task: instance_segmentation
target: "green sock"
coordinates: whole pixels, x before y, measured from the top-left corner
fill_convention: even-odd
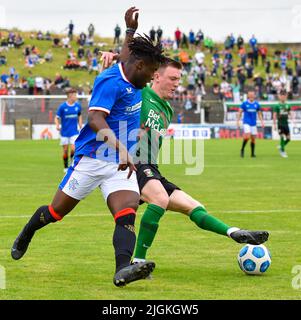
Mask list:
[[[205,208],[199,206],[192,210],[190,214],[190,219],[194,222],[195,222],[197,226],[205,230],[211,231],[219,234],[227,236],[227,231],[230,227],[224,223],[220,220],[208,214]]]
[[[145,259],[147,251],[147,249],[151,246],[154,239],[159,226],[159,221],[165,212],[165,209],[153,204],[149,204],[141,219],[139,232],[136,245],[135,253],[134,257],[140,259]]]
[[[286,146],[290,141],[290,139],[286,139],[284,142],[284,146]]]
[[[283,137],[281,135],[280,141],[281,151],[284,152],[285,145],[285,141]]]

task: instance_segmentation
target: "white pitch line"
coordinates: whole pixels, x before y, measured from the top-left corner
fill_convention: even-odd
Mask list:
[[[301,208],[299,209],[282,209],[262,210],[233,210],[221,211],[217,210],[217,211],[210,210],[209,214],[210,213],[239,213],[246,214],[267,213],[289,213],[287,212],[294,213],[301,213]],[[96,217],[107,216],[111,216],[109,212],[108,213],[90,214],[76,214],[72,215],[72,214],[67,215],[67,217]],[[0,219],[14,219],[25,218],[29,218],[33,215],[1,215],[0,213]],[[173,214],[177,215],[180,213],[176,212],[170,212],[166,213],[169,215]]]

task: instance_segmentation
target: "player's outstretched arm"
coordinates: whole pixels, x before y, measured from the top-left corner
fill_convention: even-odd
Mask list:
[[[128,45],[128,43],[132,40],[135,33],[138,27],[139,10],[135,7],[131,7],[126,11],[125,15],[126,31],[126,35],[122,49],[119,57],[120,61],[125,62],[129,57],[130,53]]]
[[[129,51],[128,44],[133,38],[134,34],[138,27],[138,18],[139,16],[138,9],[134,7],[131,7],[126,11],[125,16],[126,27],[127,27],[126,31],[126,35],[122,49],[120,54],[109,52],[102,52],[101,61],[102,59],[102,65],[101,72],[111,66],[114,60],[118,60],[122,62],[126,62],[129,57],[130,53]]]

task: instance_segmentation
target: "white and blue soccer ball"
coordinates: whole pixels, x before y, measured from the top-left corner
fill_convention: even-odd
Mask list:
[[[241,270],[247,274],[254,275],[261,275],[267,271],[271,264],[271,256],[269,250],[263,244],[259,245],[255,245],[247,244],[240,250],[237,257],[239,266]]]

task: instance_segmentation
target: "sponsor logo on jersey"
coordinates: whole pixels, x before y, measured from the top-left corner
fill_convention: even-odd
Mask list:
[[[136,111],[140,109],[141,109],[142,102],[140,100],[140,102],[132,106],[130,106],[126,107],[126,112],[128,113]]]
[[[133,92],[131,87],[127,87],[129,88],[126,88],[127,93],[130,94]]]

